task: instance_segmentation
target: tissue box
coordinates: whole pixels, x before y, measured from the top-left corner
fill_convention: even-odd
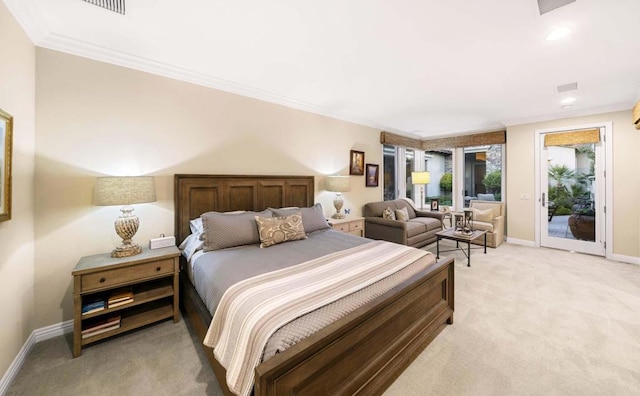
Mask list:
[[[175,246],[175,238],[174,236],[170,236],[168,237],[162,237],[150,239],[149,244],[149,248],[152,249],[165,248],[163,247]]]

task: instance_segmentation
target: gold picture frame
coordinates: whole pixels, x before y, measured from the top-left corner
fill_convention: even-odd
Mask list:
[[[12,141],[13,117],[6,112],[0,109],[0,155],[3,157],[0,157],[0,221],[6,221],[11,219],[11,199],[12,195],[11,184],[12,179],[11,175],[12,159]]]
[[[365,169],[365,164],[364,159],[365,153],[361,151],[350,150],[349,175],[364,175]]]

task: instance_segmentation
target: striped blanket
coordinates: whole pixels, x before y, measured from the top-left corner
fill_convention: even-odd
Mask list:
[[[364,288],[406,267],[428,253],[424,251],[383,241],[374,241],[363,245],[337,252],[287,268],[257,276],[235,284],[226,291],[217,308],[204,341],[205,345],[213,348],[215,357],[226,370],[227,385],[232,392],[239,395],[249,395],[253,385],[255,368],[259,363],[266,344],[270,336],[281,327],[294,319]]]

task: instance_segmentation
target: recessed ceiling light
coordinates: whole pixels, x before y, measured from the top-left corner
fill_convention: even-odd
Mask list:
[[[561,108],[565,110],[571,109],[574,106],[570,104],[565,104],[567,105],[563,105]]]
[[[552,32],[546,36],[546,40],[553,41],[561,39],[567,37],[572,31],[572,30],[566,27],[560,27],[555,29]]]
[[[560,103],[564,105],[571,104],[575,102],[576,100],[576,98],[572,97],[566,97],[568,98],[564,98]]]

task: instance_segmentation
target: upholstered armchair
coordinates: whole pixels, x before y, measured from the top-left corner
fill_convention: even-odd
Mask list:
[[[504,203],[496,201],[490,201],[472,200],[469,207],[473,212],[473,225],[474,229],[487,231],[487,245],[494,248],[500,245],[504,239],[505,216],[504,209]]]

